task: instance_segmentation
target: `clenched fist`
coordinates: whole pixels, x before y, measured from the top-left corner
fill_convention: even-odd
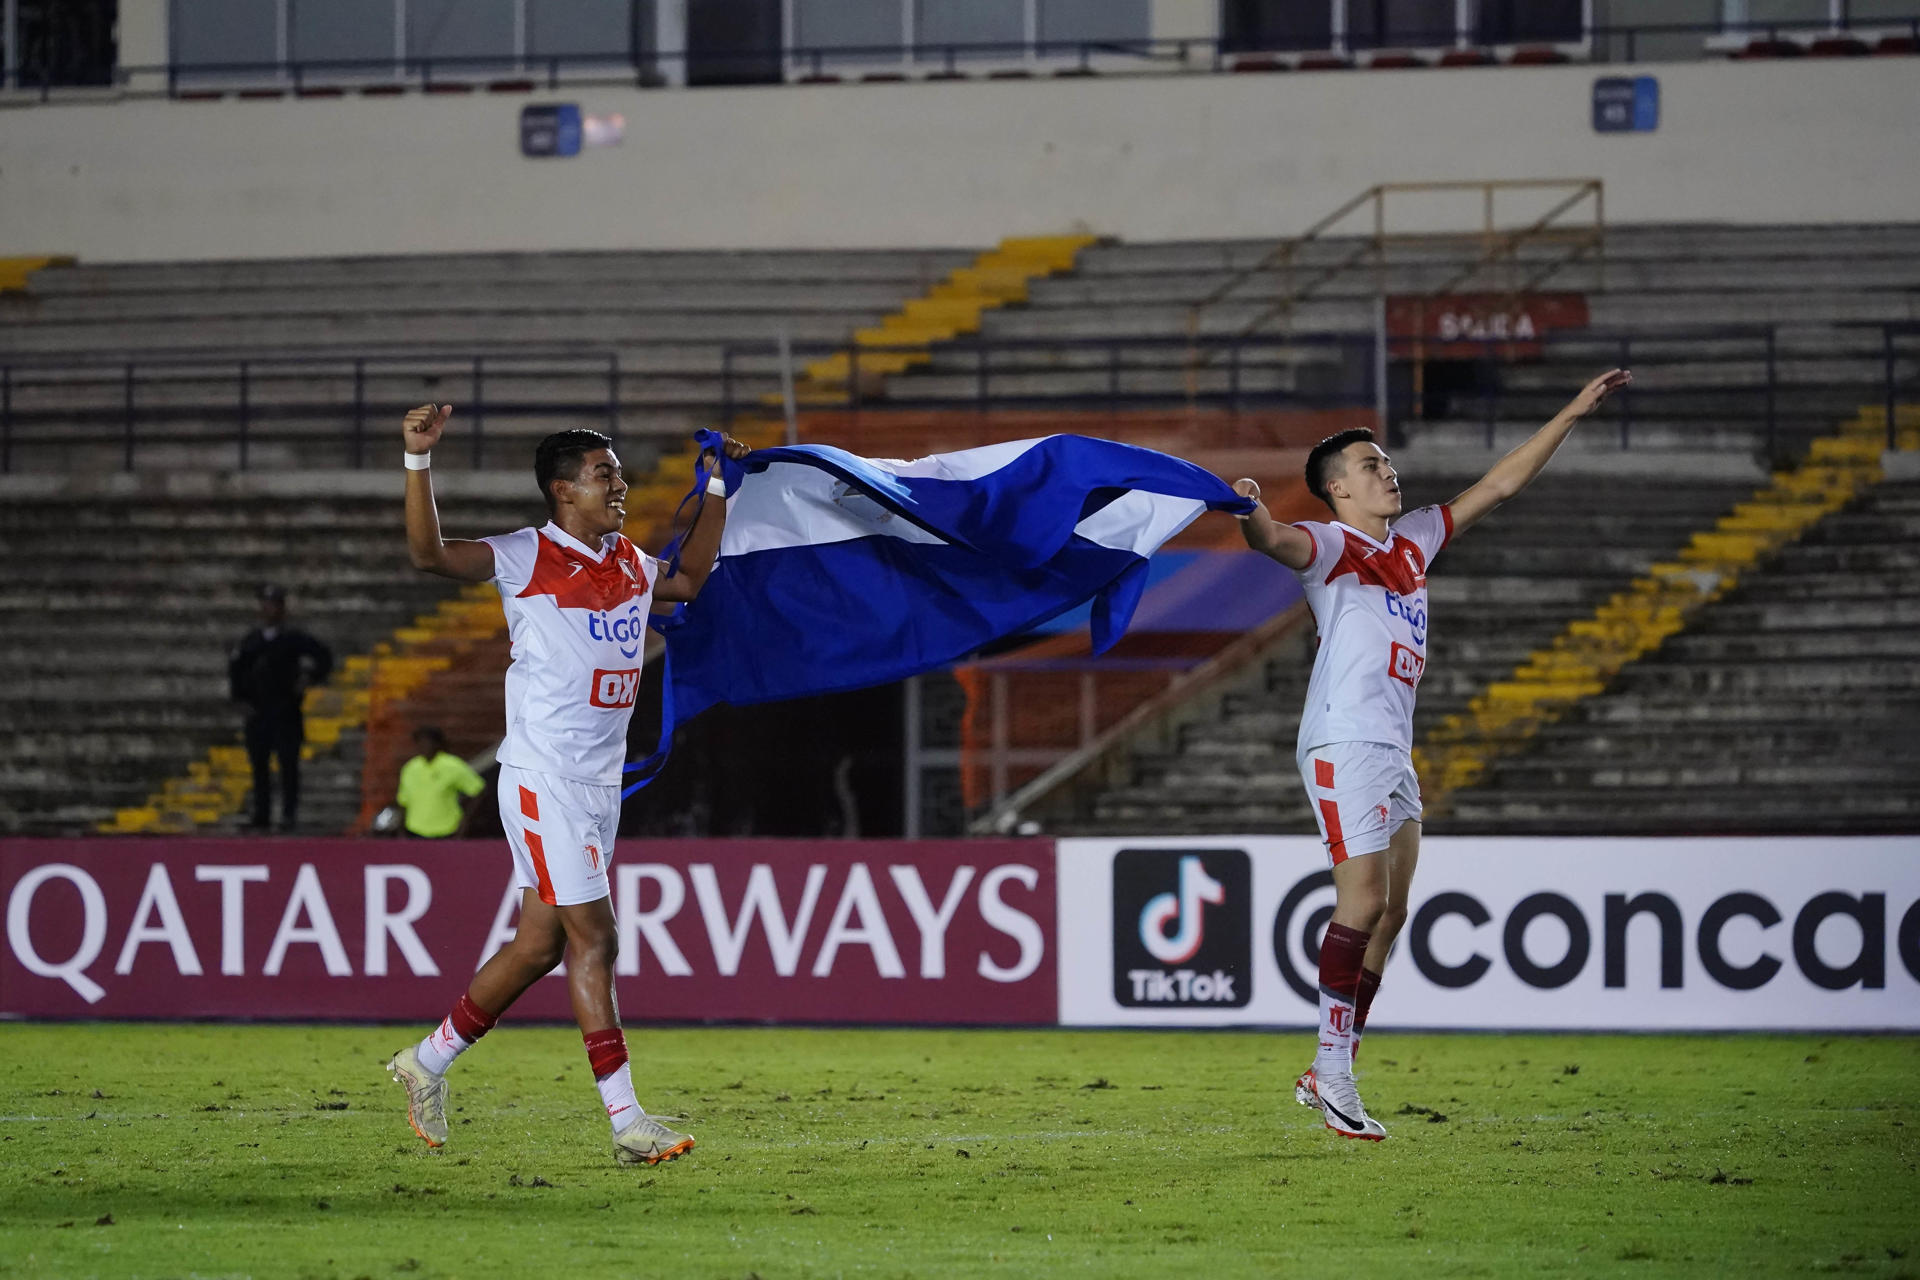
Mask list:
[[[427,404],[407,412],[403,424],[403,436],[405,451],[409,454],[419,455],[428,453],[441,436],[452,412],[452,405]]]

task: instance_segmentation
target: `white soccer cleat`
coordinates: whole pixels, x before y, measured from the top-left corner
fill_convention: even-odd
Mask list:
[[[1300,1105],[1317,1108],[1322,1106],[1317,1089],[1317,1079],[1315,1068],[1310,1065],[1306,1072],[1296,1079],[1294,1094],[1295,1100]]]
[[[1383,1126],[1367,1114],[1350,1073],[1322,1075],[1315,1073],[1315,1091],[1326,1128],[1344,1137],[1370,1141],[1384,1140],[1387,1134]]]
[[[447,1082],[444,1076],[431,1073],[420,1063],[415,1046],[408,1046],[394,1055],[386,1067],[393,1079],[405,1086],[408,1097],[408,1120],[415,1133],[431,1147],[440,1147],[447,1141],[449,1133],[446,1115]]]
[[[670,1129],[653,1117],[642,1115],[639,1119],[613,1136],[613,1152],[618,1163],[627,1165],[638,1164],[654,1165],[674,1159],[695,1147],[694,1137]]]

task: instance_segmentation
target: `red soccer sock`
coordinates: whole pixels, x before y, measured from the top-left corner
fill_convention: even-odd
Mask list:
[[[1361,1038],[1366,1026],[1370,1009],[1381,982],[1382,975],[1362,967],[1356,992],[1354,1022],[1352,1037],[1352,1052],[1356,1057]]]
[[[603,1079],[628,1063],[628,1054],[622,1029],[616,1028],[583,1033],[583,1039],[595,1079]]]
[[[463,993],[443,1022],[417,1046],[416,1053],[423,1067],[435,1074],[443,1074],[457,1057],[471,1046],[498,1022],[498,1015],[485,1011],[472,1001],[470,995]]]
[[[455,1032],[470,1043],[478,1040],[498,1023],[499,1014],[486,1012],[474,1002],[468,993],[463,993],[448,1016],[448,1020]]]
[[[1364,958],[1371,934],[1335,923],[1328,926],[1320,950],[1320,1018],[1319,1052],[1315,1058],[1319,1070],[1350,1070],[1352,1041],[1356,1017],[1356,999],[1361,980]]]
[[[611,1123],[617,1133],[645,1113],[638,1103],[632,1082],[628,1054],[622,1030],[615,1028],[599,1031],[582,1033],[597,1087]]]

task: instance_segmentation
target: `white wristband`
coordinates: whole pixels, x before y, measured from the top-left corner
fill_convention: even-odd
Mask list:
[[[407,470],[430,470],[430,452],[421,454],[405,453],[404,458],[404,465]]]
[[[717,474],[709,477],[706,486],[706,492],[711,495],[719,496],[723,498],[727,496],[725,480]]]

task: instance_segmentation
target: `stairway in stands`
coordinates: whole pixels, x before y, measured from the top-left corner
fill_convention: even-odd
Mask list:
[[[1783,548],[1644,660],[1625,667],[1603,693],[1577,703],[1566,716],[1538,730],[1523,752],[1490,762],[1480,780],[1451,796],[1451,815],[1434,829],[1519,833],[1577,830],[1608,833],[1873,831],[1910,832],[1920,828],[1920,681],[1920,471],[1908,478],[1884,480]]]

